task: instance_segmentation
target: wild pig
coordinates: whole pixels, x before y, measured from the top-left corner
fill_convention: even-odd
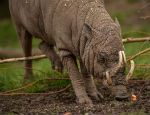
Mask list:
[[[42,43],[38,46],[47,56],[51,60],[53,68],[61,72],[64,66],[65,66],[72,82],[73,87],[76,95],[78,99],[79,103],[84,103],[91,104],[92,102],[89,96],[97,100],[103,97],[98,91],[91,76],[97,77],[104,81],[104,84],[108,86],[109,89],[111,89],[113,95],[117,98],[127,98],[128,96],[125,84],[125,66],[126,60],[121,36],[121,32],[120,27],[118,23],[113,21],[110,16],[105,9],[103,0],[9,0],[9,6],[12,18],[18,34],[19,39],[23,49],[25,57],[31,56],[32,42],[32,36],[42,39]],[[34,76],[32,70],[25,69],[25,80],[30,76]],[[25,67],[32,68],[32,62],[29,60],[25,62]],[[82,73],[81,77],[77,64],[76,59],[79,59]],[[59,55],[54,51],[54,45],[58,49]]]

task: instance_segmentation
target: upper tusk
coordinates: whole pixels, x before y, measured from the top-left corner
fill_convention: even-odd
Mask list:
[[[120,68],[123,62],[123,60],[122,51],[119,51],[119,66]]]
[[[127,62],[126,59],[125,53],[126,52],[122,51],[123,58],[125,63]]]
[[[130,63],[131,65],[130,70],[127,76],[126,77],[126,81],[128,81],[131,77],[133,74],[135,68],[135,64],[133,60],[131,60]]]
[[[111,79],[108,71],[106,71],[106,78],[109,85],[113,84],[112,83],[112,80]]]

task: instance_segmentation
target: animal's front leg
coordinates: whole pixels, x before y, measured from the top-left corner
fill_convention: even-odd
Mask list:
[[[103,99],[103,95],[98,91],[94,82],[93,77],[90,76],[92,75],[89,75],[84,65],[80,62],[81,69],[85,84],[86,89],[89,95],[90,96],[94,99],[98,101],[101,99]]]
[[[83,80],[80,75],[80,73],[77,66],[76,62],[74,58],[70,56],[65,57],[67,56],[65,56],[63,59],[63,63],[66,68],[71,80],[74,90],[80,104],[85,104],[83,103],[88,104],[92,104],[92,102],[90,98],[88,96],[86,92]]]
[[[52,67],[54,70],[58,70],[57,71],[62,73],[63,71],[63,67],[61,61],[59,57],[54,49],[54,48],[51,44],[51,46],[47,44],[47,43],[43,41],[43,42],[40,43],[39,48],[45,55],[46,53],[46,56],[50,59]]]

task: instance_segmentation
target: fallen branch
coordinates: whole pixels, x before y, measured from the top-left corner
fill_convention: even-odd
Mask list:
[[[146,53],[148,54],[142,54],[139,56],[150,56],[150,53]],[[133,56],[128,56],[127,59],[131,58]]]
[[[147,20],[145,19],[150,19],[150,16],[142,16],[144,17],[140,17],[140,19]]]
[[[135,68],[137,66],[150,66],[150,64],[135,64]],[[131,65],[126,65],[127,68],[131,67],[129,66]]]
[[[46,58],[46,55],[40,55],[36,56],[32,56],[28,57],[14,58],[2,60],[0,60],[0,64],[4,63],[13,62],[20,61],[33,60],[37,59]]]
[[[150,71],[146,71],[135,75],[133,76],[136,77],[148,74]]]
[[[148,48],[144,50],[135,55],[130,57],[127,61],[133,60],[135,58],[141,55],[142,54],[146,53],[146,52],[150,51],[150,48]]]
[[[150,64],[134,64],[137,66],[150,66]]]
[[[150,41],[150,37],[145,37],[147,38],[129,38],[121,40],[124,42],[122,43],[125,43],[138,42],[149,41]]]
[[[28,88],[32,86],[41,81],[48,80],[71,80],[68,78],[46,78],[48,79],[43,79],[37,80],[21,88],[16,89],[7,91],[6,92],[2,92],[1,91],[0,96],[15,95],[50,95],[59,93],[64,91],[71,87],[71,84],[70,84],[65,88],[61,90],[55,92],[43,93],[12,93],[10,92],[20,91]],[[10,93],[12,94],[9,94]]]
[[[0,60],[0,64],[4,63],[13,62],[21,61],[32,60],[46,58],[46,55],[38,55],[36,56],[24,57],[16,58],[12,58],[8,59]],[[133,38],[135,39],[131,38],[124,39],[122,40],[124,44],[125,43],[137,42],[150,41],[150,37],[146,37],[148,38]],[[133,57],[132,55],[131,59]],[[144,53],[145,53],[145,52],[144,51]],[[142,52],[142,54],[143,54],[143,53]],[[141,55],[141,54],[140,53],[140,55]]]

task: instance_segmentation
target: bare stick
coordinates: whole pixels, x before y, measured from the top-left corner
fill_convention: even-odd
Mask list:
[[[150,64],[134,64],[137,66],[150,66]]]
[[[135,64],[135,66],[150,66],[150,64]],[[129,68],[129,65],[125,66],[128,68]]]
[[[32,60],[46,58],[46,55],[36,55],[38,56],[25,57],[17,58],[13,58],[2,60],[0,60],[0,64],[5,63],[12,62],[23,61],[28,60]],[[124,44],[125,43],[137,42],[150,41],[150,37],[146,37],[148,38],[133,38],[135,39],[131,38],[124,39],[122,40]]]
[[[142,16],[144,17],[140,17],[140,18],[145,20],[150,18],[150,16]]]
[[[134,77],[142,76],[150,73],[150,71],[147,71],[134,75]]]
[[[145,37],[147,38],[129,38],[121,40],[124,42],[122,43],[125,43],[138,42],[149,41],[150,41],[150,37]]]
[[[146,53],[146,52],[150,51],[150,48],[148,48],[144,50],[135,55],[130,57],[127,61],[129,61],[141,55],[142,54]]]
[[[139,56],[150,56],[150,53],[146,53],[148,54],[142,54]],[[127,59],[131,58],[133,56],[128,56]]]
[[[46,58],[46,55],[40,55],[38,56],[34,56],[28,57],[14,58],[2,60],[0,60],[0,64],[3,63],[14,62],[19,61],[32,60],[44,58]]]

